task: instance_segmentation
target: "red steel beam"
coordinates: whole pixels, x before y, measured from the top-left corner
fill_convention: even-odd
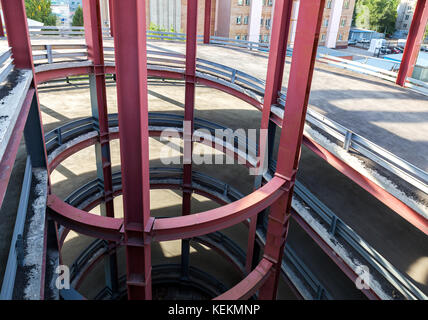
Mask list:
[[[406,81],[407,77],[411,77],[419,54],[428,19],[428,0],[418,0],[416,6],[411,25],[409,31],[400,67],[397,77],[396,83],[401,86],[405,86]]]
[[[219,296],[212,300],[246,300],[250,298],[254,295],[263,283],[267,280],[270,275],[272,271],[273,265],[270,261],[266,259],[262,259],[256,268],[245,278],[235,286]]]
[[[127,282],[128,296],[129,300],[142,299],[151,299],[151,239],[145,232],[150,219],[149,152],[148,117],[147,72],[146,29],[146,2],[141,0],[122,0],[119,6],[115,6],[113,11],[115,52],[117,81],[117,98],[119,125],[124,214],[124,225],[127,266]]]
[[[268,131],[269,124],[271,117],[271,105],[276,104],[282,87],[284,66],[285,62],[291,15],[293,4],[293,0],[275,1],[274,16],[274,23],[272,29],[268,64],[267,69],[267,73],[261,123],[260,130]],[[246,272],[250,271],[253,258],[256,233],[257,220],[254,216],[250,222],[249,234],[247,250],[246,265]],[[266,153],[268,149],[267,143],[268,141],[268,136],[260,133],[259,154],[259,168],[262,168],[265,161],[269,161]]]
[[[84,27],[88,54],[88,59],[93,62],[93,66],[90,77],[92,114],[98,120],[99,140],[96,146],[96,151],[97,173],[99,178],[102,179],[104,191],[102,204],[100,204],[101,214],[108,217],[114,217],[114,204],[110,145],[107,102],[106,91],[106,83],[104,63],[103,33],[102,28],[100,0],[89,0],[83,2]],[[105,263],[105,272],[107,285],[112,291],[114,295],[118,291],[118,272],[116,251],[112,251]]]
[[[321,23],[325,0],[317,0],[313,1],[301,1],[297,23],[297,29],[289,78],[288,82],[287,95],[278,153],[277,169],[275,175],[281,177],[286,181],[284,194],[271,208],[266,236],[266,242],[264,252],[264,257],[273,263],[273,271],[270,277],[260,289],[259,294],[259,299],[275,299],[277,291],[285,242],[288,229],[288,222],[290,214],[292,196],[301,147],[306,114],[309,97]]]
[[[19,69],[34,69],[32,54],[31,43],[29,37],[27,18],[26,16],[24,0],[16,0],[12,1],[8,0],[1,0],[3,14],[7,31],[7,37],[8,43],[11,48],[15,67]]]
[[[274,177],[264,186],[243,198],[227,205],[211,210],[196,214],[171,218],[155,219],[152,230],[152,237],[157,241],[166,241],[194,237],[221,230],[227,228],[243,221],[257,214],[271,205],[279,199],[283,193],[284,180],[278,177]]]
[[[198,0],[189,0],[187,8],[187,21],[186,44],[186,58],[185,81],[185,100],[184,121],[190,122],[190,130],[185,130],[183,137],[184,146],[183,169],[183,187],[182,214],[185,215],[190,214],[191,208],[191,196],[192,174],[192,158],[193,146],[192,139],[194,127],[195,88],[196,76],[195,78],[196,68],[197,33],[197,22]]]
[[[17,153],[21,140],[28,115],[33,99],[35,93],[35,89],[30,89],[27,93],[26,97],[23,103],[21,110],[14,128],[12,132],[11,137],[6,148],[3,156],[0,162],[0,208],[1,208],[8,186],[11,173],[13,168]]]
[[[204,22],[204,32],[203,43],[205,44],[209,44],[210,39],[211,27],[211,16],[212,0],[205,0]]]
[[[107,102],[105,80],[104,59],[100,5],[99,0],[89,0],[83,2],[83,6],[86,42],[88,49],[88,59],[94,62],[94,66],[92,72],[95,78],[96,90],[96,101],[98,113],[99,137],[101,160],[101,166],[100,171],[102,171],[104,188],[105,215],[109,217],[114,217],[114,210],[112,194],[113,190],[112,181],[112,172],[110,156],[109,134]]]

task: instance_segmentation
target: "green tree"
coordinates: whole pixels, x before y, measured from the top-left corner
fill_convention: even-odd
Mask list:
[[[355,25],[358,27],[369,28],[369,29],[388,34],[392,34],[395,30],[395,24],[397,16],[397,8],[400,0],[357,0],[355,11]]]
[[[41,22],[48,26],[56,26],[56,16],[52,13],[51,6],[51,0],[25,0],[26,13],[28,18]]]
[[[75,12],[75,13],[72,20],[72,26],[82,26],[84,25],[83,16],[83,11],[80,5],[79,5]]]

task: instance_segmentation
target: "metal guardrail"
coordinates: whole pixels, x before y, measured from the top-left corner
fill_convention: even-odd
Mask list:
[[[22,264],[24,252],[23,251],[23,238],[24,226],[27,214],[29,200],[31,188],[32,176],[32,168],[30,156],[27,156],[25,171],[22,186],[19,202],[12,239],[7,262],[0,294],[0,300],[12,300],[16,274],[18,266]]]

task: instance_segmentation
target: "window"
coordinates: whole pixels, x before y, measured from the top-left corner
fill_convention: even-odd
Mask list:
[[[236,24],[239,24],[239,26],[242,22],[242,16],[237,16],[236,20]]]
[[[264,35],[263,40],[265,42],[269,42],[269,36],[268,35]]]
[[[235,38],[236,40],[240,40],[241,36],[240,38],[240,35],[236,35]]]
[[[243,35],[242,38],[242,40],[248,40],[248,35]]]
[[[259,35],[259,42],[262,42],[262,35]]]
[[[406,15],[405,18],[405,20],[409,20],[410,16],[408,15]]]
[[[249,16],[245,16],[243,22],[244,25],[248,25]]]
[[[331,7],[332,1],[330,0],[328,1],[327,2],[326,7],[327,9],[331,9]]]
[[[329,19],[327,18],[328,19],[324,19],[323,24],[324,27],[327,27],[328,25],[328,23]]]
[[[321,41],[325,41],[325,34],[322,34],[321,37]]]
[[[350,1],[351,0],[345,0],[344,3],[343,7],[345,8],[343,9],[349,9]]]
[[[338,35],[338,40],[341,41],[343,40],[343,35],[341,34]]]
[[[265,22],[266,28],[268,28],[269,29],[271,25],[271,19],[266,19],[266,24]]]
[[[407,28],[407,24],[404,24],[403,27],[406,28]]]
[[[340,25],[341,27],[345,27],[346,25],[346,18],[342,19],[341,20]]]
[[[238,0],[237,4],[240,6],[242,6],[244,2],[244,0]]]
[[[262,27],[264,24],[264,19],[262,17],[260,24]]]
[[[245,5],[248,6],[251,4],[251,0],[245,0]]]

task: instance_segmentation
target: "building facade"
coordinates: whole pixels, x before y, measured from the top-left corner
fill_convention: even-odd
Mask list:
[[[417,0],[401,0],[401,1],[398,7],[397,11],[396,30],[401,33],[408,34],[409,30],[412,20]]]

